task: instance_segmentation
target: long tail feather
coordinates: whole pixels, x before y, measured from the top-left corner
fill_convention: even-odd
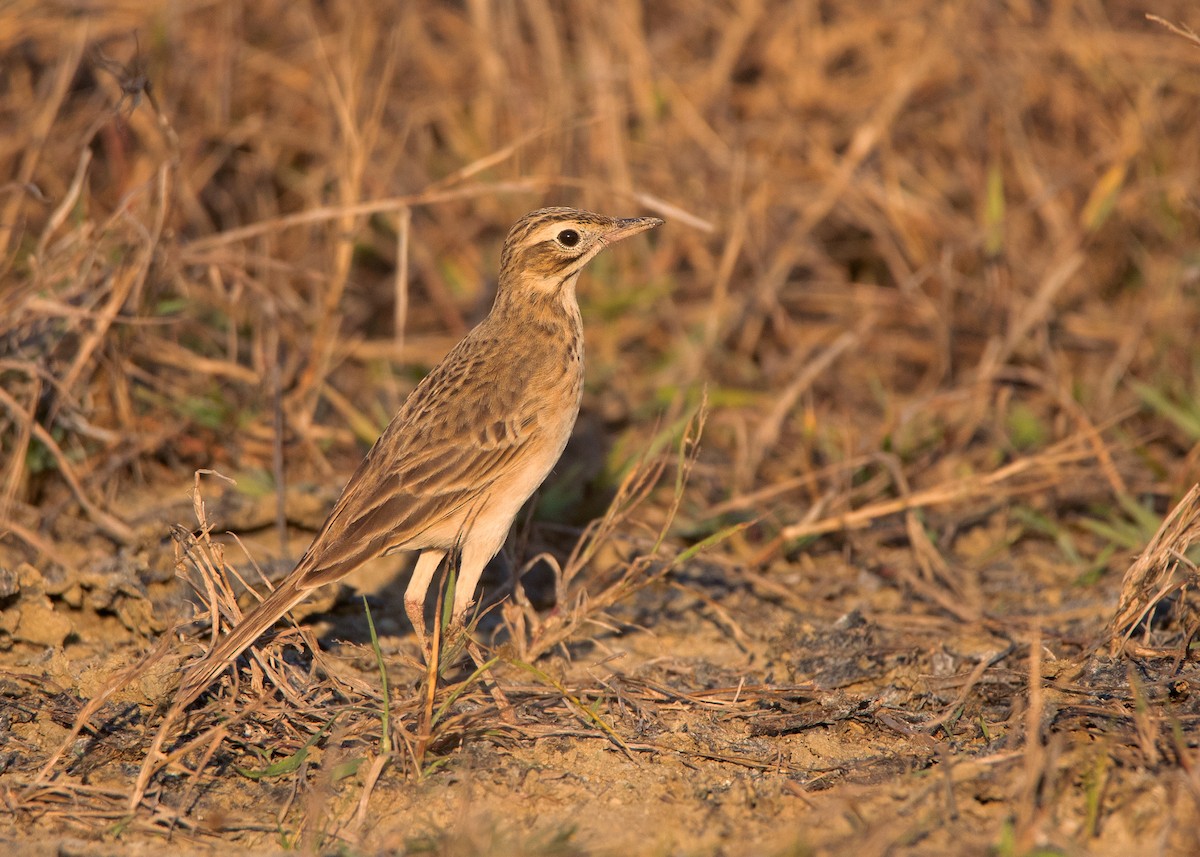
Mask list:
[[[266,599],[261,602],[233,628],[203,660],[188,670],[173,702],[180,711],[206,690],[213,681],[268,629],[289,610],[307,597],[309,589],[298,589],[294,573],[283,581]]]

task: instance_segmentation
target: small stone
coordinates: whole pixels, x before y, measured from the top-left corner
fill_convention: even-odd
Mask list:
[[[20,582],[18,572],[5,566],[0,566],[0,599],[8,598],[20,592]]]
[[[23,590],[35,589],[41,591],[45,584],[45,579],[39,570],[33,566],[27,563],[21,563],[16,570],[19,588]]]
[[[77,584],[73,584],[62,592],[61,596],[62,600],[69,606],[73,608],[78,609],[82,607],[84,594],[81,586]]]
[[[13,632],[14,639],[32,644],[46,646],[60,646],[73,631],[73,626],[68,617],[54,611],[49,599],[43,598],[24,600],[20,606],[20,617]]]
[[[20,619],[21,611],[19,606],[13,605],[0,611],[0,632],[10,635],[15,631]]]

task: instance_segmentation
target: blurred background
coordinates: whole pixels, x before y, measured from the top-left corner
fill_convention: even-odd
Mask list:
[[[604,461],[564,461],[603,483],[707,392],[711,412],[693,517],[722,502],[761,520],[760,536],[874,499],[995,466],[1085,431],[1121,439],[1122,450],[1066,492],[1176,495],[1196,478],[1196,306],[1197,48],[1124,2],[640,4],[478,3],[11,3],[4,12],[0,240],[4,272],[4,496],[33,527],[41,501],[66,487],[107,509],[155,464],[269,471],[277,392],[289,432],[288,466],[329,478],[375,436],[409,388],[489,307],[501,239],[515,217],[542,204],[569,204],[619,215],[658,214],[670,223],[648,241],[599,260],[580,290],[589,330],[589,392],[581,434],[603,441]],[[1153,11],[1186,24],[1184,1]],[[78,486],[63,485],[62,461],[71,462]],[[30,417],[58,444],[51,453]]]

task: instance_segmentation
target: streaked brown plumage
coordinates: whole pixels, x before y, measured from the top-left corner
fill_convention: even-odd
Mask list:
[[[325,524],[291,574],[185,676],[174,705],[184,708],[267,629],[315,588],[340,579],[368,560],[390,551],[421,551],[405,594],[406,612],[423,640],[425,593],[440,562],[449,551],[458,551],[460,559],[452,622],[461,625],[485,565],[502,546],[515,515],[558,460],[574,425],[581,398],[583,374],[583,335],[574,286],[582,267],[608,244],[662,224],[658,218],[615,219],[567,208],[545,208],[526,215],[508,233],[502,255],[497,296],[492,310],[414,390],[351,477]]]

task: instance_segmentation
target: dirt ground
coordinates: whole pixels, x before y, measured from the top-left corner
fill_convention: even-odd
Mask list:
[[[857,855],[1104,855],[1200,853],[1200,679],[1197,675],[1200,443],[1200,21],[1193,1],[1129,2],[554,2],[14,2],[0,7],[0,850],[13,855],[202,854]],[[549,203],[665,219],[664,227],[612,248],[590,265],[578,289],[587,333],[587,386],[576,436],[487,575],[473,642],[443,640],[436,675],[425,667],[400,603],[409,557],[384,557],[297,609],[175,722],[167,714],[181,670],[212,644],[211,617],[235,615],[300,556],[358,460],[420,377],[488,310],[504,233],[520,214]]]

